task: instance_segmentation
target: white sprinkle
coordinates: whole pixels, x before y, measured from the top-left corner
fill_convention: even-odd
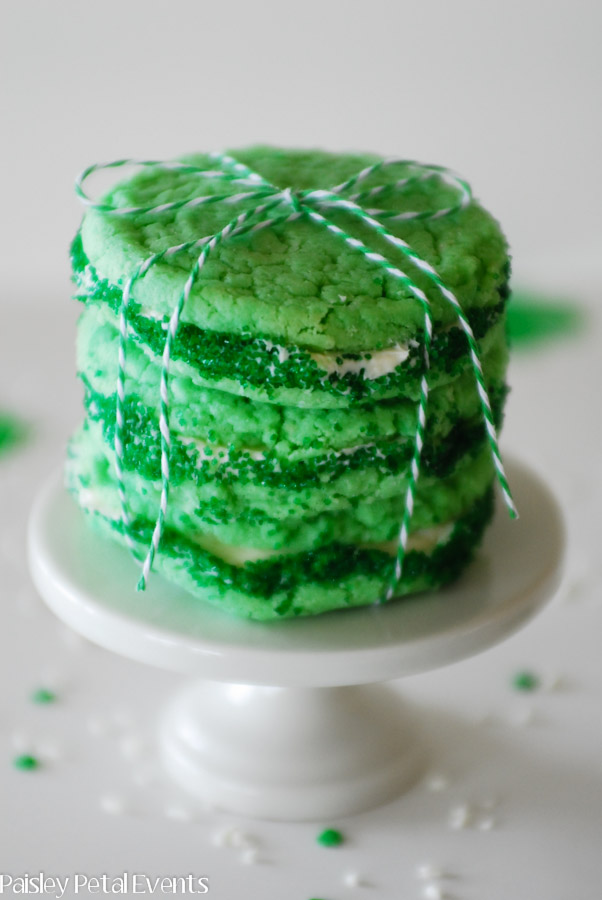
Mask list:
[[[166,807],[164,812],[166,817],[172,820],[182,822],[187,822],[192,821],[193,816],[191,810],[185,807],[175,805]]]
[[[13,748],[17,751],[23,751],[31,747],[31,741],[23,731],[13,731],[10,736],[10,741]]]
[[[449,827],[453,830],[463,830],[469,826],[472,816],[471,810],[467,804],[463,804],[450,810],[448,821]]]
[[[478,823],[478,829],[485,832],[490,831],[494,829],[496,823],[493,817],[489,816],[481,819]]]
[[[120,750],[123,757],[130,761],[134,761],[140,758],[144,751],[144,743],[137,735],[130,735],[121,739],[120,744]]]
[[[117,709],[111,713],[111,720],[116,727],[123,729],[129,728],[133,725],[133,720],[131,714],[125,710]]]
[[[59,745],[54,740],[45,740],[40,742],[37,747],[39,755],[44,759],[48,761],[56,761],[60,759],[63,754]]]
[[[214,846],[222,848],[231,846],[230,841],[230,837],[233,830],[232,825],[215,831],[212,837],[212,842]]]
[[[482,810],[489,811],[493,810],[499,807],[501,801],[498,795],[493,795],[486,797],[479,802],[479,806]]]
[[[86,725],[89,734],[96,737],[106,736],[112,731],[111,726],[107,719],[97,715],[93,715],[88,717]]]
[[[416,866],[416,877],[421,880],[428,881],[439,879],[446,877],[446,874],[441,867],[428,862],[426,863],[422,863]]]
[[[446,900],[449,896],[443,889],[441,886],[433,882],[425,886],[422,891],[422,896],[427,900]]]
[[[533,724],[535,716],[535,712],[532,706],[522,706],[524,707],[519,707],[513,711],[509,718],[510,723],[516,727],[524,727]]]
[[[491,727],[497,725],[497,718],[493,713],[489,712],[484,714],[477,718],[476,723],[485,727]]]
[[[257,863],[257,849],[253,847],[245,849],[240,856],[240,862],[245,865],[253,865]]]
[[[561,691],[566,689],[568,685],[567,678],[563,675],[558,673],[547,675],[544,679],[543,687],[550,691]]]
[[[248,834],[233,826],[226,826],[216,832],[213,836],[212,841],[215,846],[249,850],[256,848],[257,842],[256,838]]]
[[[39,683],[43,685],[46,688],[55,691],[64,690],[66,679],[64,673],[53,667],[42,668],[39,674]]]
[[[138,787],[145,787],[147,786],[156,780],[158,774],[156,766],[152,764],[139,767],[133,774],[131,779]]]
[[[437,773],[429,777],[426,783],[427,789],[432,792],[439,792],[449,788],[449,778],[442,774]]]
[[[125,811],[125,804],[123,800],[119,795],[113,794],[106,794],[101,797],[99,802],[101,810],[107,814],[112,815],[122,815]]]
[[[346,872],[343,878],[343,883],[346,887],[353,888],[361,887],[362,881],[358,873],[354,871]]]

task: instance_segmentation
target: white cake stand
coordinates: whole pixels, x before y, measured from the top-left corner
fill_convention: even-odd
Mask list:
[[[31,517],[29,537],[30,564],[35,585],[50,608],[67,624],[89,640],[132,659],[195,676],[172,700],[160,722],[160,744],[168,770],[181,785],[213,805],[239,814],[285,820],[329,820],[392,800],[416,779],[424,755],[398,693],[379,682],[436,668],[482,651],[515,631],[551,597],[558,583],[565,540],[561,512],[545,485],[527,467],[511,465],[510,478],[521,514],[517,522],[510,521],[501,503],[478,556],[461,580],[449,589],[376,607],[333,613],[315,618],[264,624],[234,620],[153,575],[146,593],[136,593],[137,567],[124,549],[92,532],[57,476],[41,491]]]

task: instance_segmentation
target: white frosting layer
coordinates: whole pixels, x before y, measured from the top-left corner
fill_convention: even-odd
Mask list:
[[[410,534],[407,545],[406,550],[411,551],[430,552],[439,544],[448,540],[453,530],[455,522],[451,521],[442,525],[416,531]],[[396,556],[398,545],[398,539],[386,542],[367,543],[360,546],[367,548],[377,549],[390,554],[392,556]]]
[[[286,555],[286,551],[227,545],[210,535],[198,535],[191,538],[198,545],[231,564],[241,566],[245,563]],[[407,547],[407,551],[431,552],[438,544],[448,540],[456,523],[450,522],[443,525],[417,531],[410,535]],[[394,541],[369,543],[357,545],[363,548],[380,550],[394,557],[397,553],[398,541]]]
[[[392,372],[408,358],[410,351],[410,344],[398,344],[384,350],[364,351],[370,355],[370,359],[342,359],[341,363],[336,362],[342,355],[340,351],[332,353],[313,353],[309,354],[319,367],[329,374],[335,373],[342,376],[349,372],[357,373],[362,372],[365,379],[370,380],[376,379]]]
[[[280,551],[240,546],[227,545],[211,535],[202,534],[204,535],[189,536],[196,544],[216,556],[233,565],[241,566],[245,563],[272,558],[283,554],[286,551]]]
[[[209,444],[195,438],[181,435],[177,437],[181,443],[195,448],[199,455],[201,463],[208,460],[216,460],[219,465],[226,465],[230,459],[229,449],[223,445]],[[321,455],[325,458],[345,456],[351,455],[363,449],[368,449],[376,446],[374,442],[370,442],[342,448],[337,450],[331,449],[310,458],[319,460]],[[259,450],[243,447],[239,452],[255,460],[263,460],[267,457],[264,452]],[[377,449],[374,454],[378,458],[385,458],[384,454],[381,449]]]
[[[202,461],[216,459],[218,463],[225,463],[229,461],[229,449],[222,445],[212,444],[208,444],[198,439],[179,435],[179,441],[186,445],[192,445],[197,451]],[[248,448],[241,448],[241,453],[246,454],[251,458],[255,460],[260,460],[265,459],[265,454],[261,451]]]

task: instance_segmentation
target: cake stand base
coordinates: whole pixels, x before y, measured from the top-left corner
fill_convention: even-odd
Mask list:
[[[310,820],[336,818],[378,805],[397,795],[413,783],[419,773],[422,757],[413,726],[399,696],[387,686],[376,685],[330,688],[284,688],[200,682],[180,692],[170,706],[162,722],[161,745],[167,769],[180,785],[211,804],[242,814],[274,819]]]
[[[57,476],[41,491],[30,520],[29,541],[30,567],[35,584],[46,603],[67,624],[95,643],[142,662],[192,675],[196,679],[172,700],[160,723],[160,744],[167,768],[179,784],[211,804],[236,813],[285,820],[331,820],[395,798],[416,779],[423,756],[410,718],[396,692],[376,683],[426,671],[482,651],[520,628],[552,595],[559,581],[565,541],[562,517],[553,496],[532,471],[515,463],[507,468],[522,518],[512,523],[501,503],[474,562],[458,582],[447,589],[378,606],[268,624],[235,620],[153,575],[146,593],[136,593],[137,566],[122,547],[95,534]]]

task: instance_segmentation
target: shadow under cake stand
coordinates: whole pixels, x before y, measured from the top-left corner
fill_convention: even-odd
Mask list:
[[[425,754],[399,692],[381,682],[434,669],[480,652],[517,630],[551,597],[559,581],[565,540],[562,514],[549,490],[531,470],[514,462],[508,473],[522,518],[511,522],[501,501],[474,562],[454,586],[388,604],[266,624],[231,618],[154,575],[145,593],[135,592],[139,567],[122,547],[93,533],[57,475],[41,491],[30,519],[29,548],[31,573],[40,595],[60,619],[89,640],[132,659],[196,677],[170,701],[159,723],[161,751],[169,772],[180,785],[210,803],[234,813],[283,820],[322,820],[354,813],[393,799],[416,780]]]

